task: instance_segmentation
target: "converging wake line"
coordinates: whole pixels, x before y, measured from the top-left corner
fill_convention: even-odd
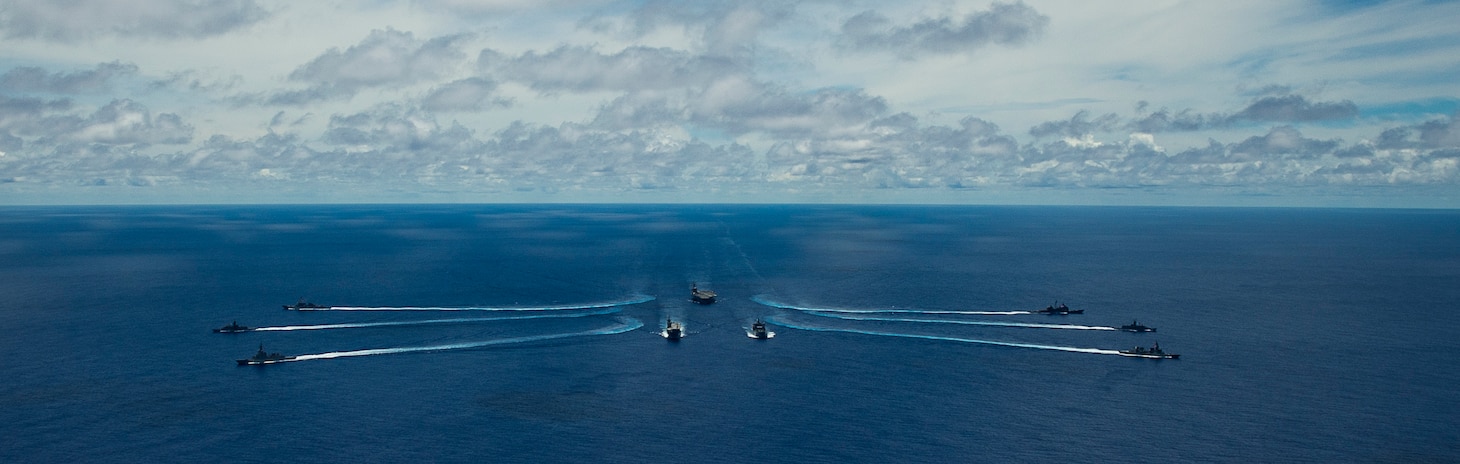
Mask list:
[[[386,348],[331,352],[314,354],[300,355],[286,361],[291,362],[324,359],[328,359],[402,353],[464,349],[498,345],[530,342],[584,336],[619,334],[637,329],[643,326],[642,321],[629,317],[619,317],[619,324],[599,329],[590,331],[509,338],[476,342],[414,347]]]
[[[621,309],[616,306],[587,312],[571,313],[541,314],[510,316],[440,319],[413,321],[404,321],[361,323],[349,323],[259,327],[250,331],[286,331],[319,330],[403,326],[460,323],[468,323],[511,320],[522,320],[552,318],[569,318],[584,317],[620,313]]]
[[[637,298],[620,301],[569,305],[541,306],[531,307],[472,307],[468,306],[460,307],[377,307],[355,306],[334,306],[314,308],[304,307],[297,310],[304,311],[504,311],[552,311],[601,308],[632,305],[652,301],[656,298],[650,296],[642,296]]]
[[[1116,331],[1115,327],[1060,324],[1025,323],[1003,322],[982,322],[976,321],[923,319],[859,316],[855,316],[818,311],[806,310],[806,314],[837,319],[863,321],[904,322],[969,325],[1035,328],[1079,330]]]
[[[1021,315],[1034,314],[1030,311],[973,311],[939,310],[899,309],[850,309],[805,307],[776,302],[766,299],[761,294],[750,298],[754,302],[771,307],[802,311],[848,313],[897,313],[920,314],[945,314],[968,315]]]
[[[774,317],[766,319],[771,323],[790,328],[809,331],[838,332],[884,336],[960,342],[1012,347],[1108,355],[1120,355],[1119,350],[1114,350],[1019,343],[951,337],[899,333],[836,328],[803,325],[787,322]]]

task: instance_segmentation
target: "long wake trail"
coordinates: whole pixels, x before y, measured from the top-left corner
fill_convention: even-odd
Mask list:
[[[579,332],[508,338],[484,341],[439,345],[411,347],[369,349],[301,355],[295,357],[289,362],[352,357],[432,351],[439,351],[474,348],[497,345],[521,343],[585,336],[610,335],[628,332],[643,327],[643,321],[630,317],[620,317],[618,324],[595,330]]]
[[[1013,347],[1060,351],[1107,355],[1120,355],[1120,351],[1101,349],[1019,343],[951,337],[887,332],[812,326],[787,322],[772,316],[766,320],[774,324],[799,330],[829,332],[839,332],[883,336],[958,342]]]
[[[309,325],[275,326],[254,328],[250,331],[290,331],[344,329],[399,326],[429,325],[434,324],[469,323],[493,321],[538,319],[551,318],[572,318],[611,314],[622,312],[617,306],[586,312],[540,314],[488,317],[439,319],[414,321],[404,321],[361,323],[348,323]]]
[[[806,314],[837,319],[863,321],[902,322],[969,325],[1054,329],[1114,331],[1118,328],[1103,326],[1092,326],[1064,324],[1021,323],[1007,322],[988,322],[957,320],[944,320],[863,316],[857,316],[818,311],[806,310]]]
[[[806,307],[793,305],[772,301],[761,296],[762,295],[752,296],[751,300],[762,305],[778,308],[801,311],[825,313],[864,313],[868,314],[889,313],[944,315],[1021,315],[1034,314],[1030,311],[972,311],[938,310],[900,309],[850,309]]]
[[[299,308],[300,311],[503,311],[520,311],[524,312],[541,311],[553,311],[603,308],[639,304],[655,300],[653,296],[640,296],[635,298],[617,301],[568,305],[514,307],[477,307],[471,306],[449,307],[399,307],[343,306],[334,306],[319,308]]]

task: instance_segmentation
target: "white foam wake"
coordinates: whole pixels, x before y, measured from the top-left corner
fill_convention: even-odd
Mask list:
[[[586,312],[558,313],[506,316],[492,317],[438,319],[429,320],[362,323],[350,323],[259,327],[250,330],[255,331],[285,331],[318,330],[403,326],[461,323],[469,323],[493,321],[538,319],[549,318],[570,318],[612,314],[621,312],[620,308],[610,307]]]
[[[411,347],[369,349],[359,350],[300,355],[289,361],[301,361],[405,353],[416,352],[439,351],[474,348],[489,346],[586,336],[619,334],[637,329],[643,326],[642,321],[629,317],[619,317],[619,324],[595,330],[578,332],[519,337],[473,342],[439,345]]]
[[[350,306],[335,306],[320,308],[299,308],[303,311],[552,311],[601,308],[639,304],[655,300],[653,296],[640,296],[635,298],[618,301],[595,303],[587,303],[568,305],[505,307],[481,307],[471,306],[449,307],[416,307],[404,306],[400,307]]]
[[[817,316],[847,320],[868,321],[899,322],[970,325],[1056,329],[1113,331],[1118,330],[1113,327],[1064,324],[1024,323],[1006,322],[989,322],[958,320],[946,320],[903,318],[860,316],[854,316],[842,314],[837,314],[820,311],[804,311],[808,314]]]
[[[767,299],[761,295],[757,295],[750,299],[755,302],[764,305],[777,308],[813,312],[860,313],[874,314],[879,313],[895,313],[941,315],[1021,315],[1034,314],[1030,311],[975,311],[941,310],[903,309],[894,308],[890,309],[858,309],[804,307],[777,302]]]
[[[1101,349],[1020,343],[938,336],[862,330],[813,326],[786,322],[773,317],[766,319],[771,323],[782,326],[801,330],[829,332],[839,332],[881,336],[936,340],[1024,348],[1108,355],[1120,355],[1120,351]]]

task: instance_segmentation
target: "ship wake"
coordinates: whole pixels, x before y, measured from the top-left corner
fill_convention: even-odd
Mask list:
[[[617,324],[599,329],[587,331],[509,338],[472,342],[438,345],[410,347],[370,349],[347,351],[341,351],[301,355],[294,357],[290,362],[326,359],[420,352],[429,352],[476,348],[499,345],[513,344],[558,339],[588,336],[621,334],[643,327],[643,322],[635,318],[620,316]]]
[[[495,321],[539,319],[554,318],[573,318],[620,313],[622,308],[614,307],[609,307],[591,311],[581,312],[556,312],[545,314],[539,314],[487,317],[439,319],[412,321],[375,322],[363,323],[347,323],[308,325],[275,326],[254,328],[249,331],[291,331],[343,329],[446,324],[471,323]]]
[[[392,307],[388,306],[335,306],[320,308],[300,308],[301,311],[487,311],[510,312],[514,311],[527,312],[558,311],[603,308],[632,305],[654,301],[654,296],[640,296],[618,301],[564,305],[540,306],[518,306],[506,307],[470,306],[413,307],[409,306]]]
[[[830,318],[859,321],[898,322],[990,326],[1075,330],[1116,331],[1116,327],[1058,324],[999,322],[989,322],[958,320],[928,319],[863,316],[858,316],[813,310],[803,310],[806,314]]]
[[[757,303],[776,308],[801,311],[825,313],[852,313],[869,314],[888,313],[940,315],[1021,315],[1034,314],[1030,311],[973,311],[951,310],[930,310],[901,308],[871,309],[822,308],[798,306],[774,301],[758,294],[750,299]]]
[[[1116,350],[1022,343],[940,336],[864,330],[827,327],[788,322],[775,317],[768,318],[767,322],[786,327],[800,330],[826,332],[838,332],[880,336],[933,340],[989,345],[1047,350],[1106,355],[1121,355],[1120,351]]]

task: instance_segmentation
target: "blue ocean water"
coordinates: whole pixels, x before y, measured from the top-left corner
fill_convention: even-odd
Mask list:
[[[1460,233],[1458,211],[1185,208],[637,205],[402,205],[398,206],[0,207],[0,448],[2,462],[747,462],[1460,462]],[[1135,359],[1109,353],[1157,341],[1181,360]],[[235,366],[260,346],[299,358],[258,368]],[[667,316],[684,322],[689,335],[675,344],[657,335]],[[703,307],[687,301],[691,282],[720,293],[719,303]],[[1068,316],[1021,314],[1059,300],[1087,312]],[[773,340],[752,340],[745,333],[757,317],[772,321]],[[282,311],[299,299],[347,308],[319,311]],[[236,334],[210,333],[233,320],[267,330]],[[1159,332],[1139,334],[1108,330],[1136,319]]]

